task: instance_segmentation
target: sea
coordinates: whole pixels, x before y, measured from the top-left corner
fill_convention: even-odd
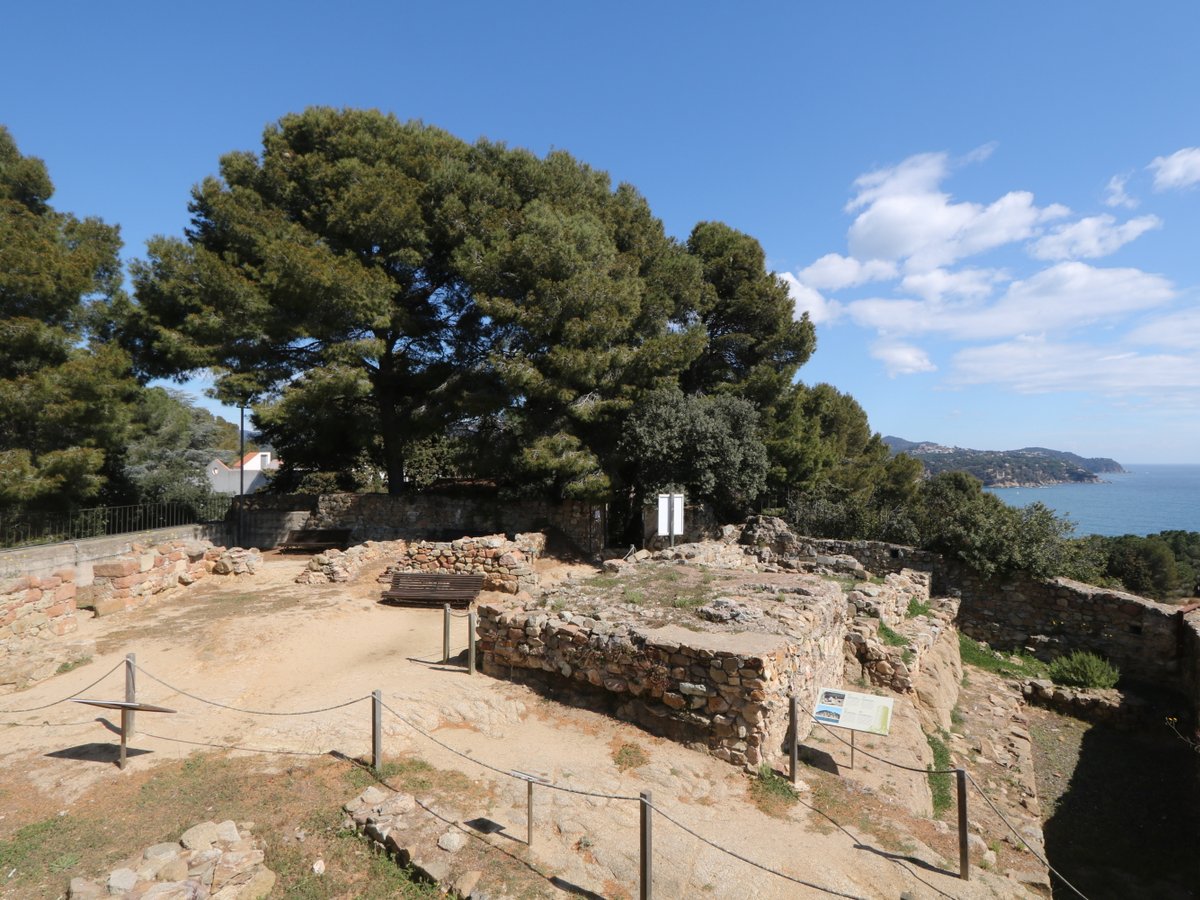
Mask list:
[[[1130,534],[1143,536],[1166,530],[1200,531],[1200,465],[1124,464],[1125,474],[1101,474],[1102,483],[1052,485],[1041,487],[1004,488],[985,488],[1010,505],[1020,507],[1039,501],[1074,524],[1077,537],[1092,534],[1110,536]]]

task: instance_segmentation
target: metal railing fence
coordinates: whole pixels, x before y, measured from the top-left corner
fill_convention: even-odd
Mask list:
[[[214,495],[197,501],[156,503],[81,509],[68,513],[43,513],[24,511],[16,514],[0,515],[0,549],[4,549],[131,533],[160,528],[219,521],[224,519],[232,504],[232,495]]]

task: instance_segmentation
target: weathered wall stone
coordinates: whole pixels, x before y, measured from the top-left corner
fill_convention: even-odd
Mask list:
[[[377,541],[449,540],[465,535],[475,536],[558,530],[578,549],[590,554],[599,554],[605,543],[604,507],[573,501],[556,502],[534,499],[504,499],[493,491],[467,495],[428,493],[399,495],[377,494],[275,495],[255,494],[244,498],[246,529],[258,547],[276,547],[288,530],[307,528],[349,528],[354,542]],[[237,499],[229,521],[237,521]]]
[[[545,535],[538,533],[516,534],[516,541],[509,541],[502,535],[467,537],[445,542],[420,541],[399,545],[398,561],[379,578],[382,583],[388,582],[396,572],[438,572],[461,574],[479,574],[484,576],[484,590],[511,593],[536,590],[539,581],[531,563],[545,550]]]
[[[295,579],[296,583],[310,584],[339,583],[350,581],[369,563],[382,558],[401,555],[408,549],[405,541],[368,541],[363,544],[353,546],[344,551],[332,549],[320,553],[311,558],[305,570]]]
[[[718,757],[738,765],[756,767],[762,760],[778,758],[785,750],[790,695],[815,696],[818,686],[842,683],[845,602],[840,590],[818,596],[791,595],[776,602],[804,604],[805,625],[788,634],[694,631],[673,624],[657,627],[531,607],[483,602],[479,609],[479,642],[483,671],[498,677],[528,680],[555,687],[568,687],[593,696],[605,696],[615,705],[618,716],[675,739],[703,746]],[[812,725],[802,716],[800,738],[806,737]]]
[[[216,548],[208,540],[173,540],[153,545],[132,544],[128,554],[94,564],[92,584],[79,590],[78,600],[79,606],[92,609],[98,616],[137,608],[166,591],[190,584],[212,572],[225,553],[225,563],[231,572],[233,567],[224,548]]]

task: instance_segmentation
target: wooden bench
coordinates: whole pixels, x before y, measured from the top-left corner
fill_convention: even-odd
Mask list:
[[[349,544],[351,537],[351,529],[304,529],[289,531],[283,542],[277,546],[279,550],[308,550],[343,549]]]
[[[382,593],[381,600],[397,605],[431,607],[439,607],[447,603],[456,608],[465,608],[476,599],[483,587],[484,577],[480,575],[420,572],[401,572],[393,574],[390,587]]]

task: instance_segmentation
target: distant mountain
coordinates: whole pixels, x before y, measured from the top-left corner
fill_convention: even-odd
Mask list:
[[[986,487],[1018,487],[1070,483],[1100,482],[1099,474],[1125,472],[1120,463],[1108,458],[1085,458],[1073,453],[1037,447],[1003,451],[987,451],[945,446],[931,442],[916,442],[886,435],[883,439],[893,453],[906,453],[920,460],[930,476],[949,471],[965,471],[982,481]]]

